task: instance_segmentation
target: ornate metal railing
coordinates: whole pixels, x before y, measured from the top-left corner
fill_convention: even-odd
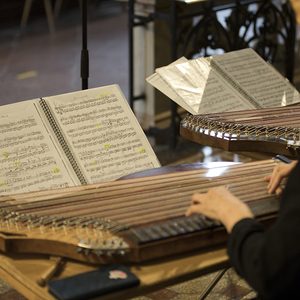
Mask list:
[[[264,0],[259,1],[255,0],[250,0],[246,1],[236,1],[230,4],[214,7],[212,1],[208,1],[201,13],[200,17],[198,21],[187,26],[182,21],[188,17],[194,17],[197,15],[185,15],[184,12],[177,12],[176,25],[176,43],[173,45],[176,49],[177,56],[185,55],[186,57],[191,58],[198,52],[205,56],[213,53],[208,53],[208,49],[214,50],[221,49],[226,52],[249,47],[253,48],[266,60],[274,64],[280,61],[285,64],[285,75],[291,82],[293,78],[294,54],[296,27],[294,12],[289,2]],[[224,20],[220,19],[220,11],[229,11],[229,14],[223,13]]]

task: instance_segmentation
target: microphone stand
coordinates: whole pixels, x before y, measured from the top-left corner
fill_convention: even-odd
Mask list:
[[[82,0],[82,41],[81,62],[81,70],[82,86],[82,90],[87,89],[88,89],[89,66],[89,55],[87,47],[87,0]]]

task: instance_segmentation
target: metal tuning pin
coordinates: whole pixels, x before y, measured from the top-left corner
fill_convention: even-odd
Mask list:
[[[291,145],[289,144],[288,143],[286,149],[289,150],[290,153],[293,157],[296,153],[295,148]]]
[[[96,250],[95,252],[98,257],[100,257],[104,255],[104,252],[101,250]]]
[[[293,133],[293,144],[296,145],[297,143],[297,130],[298,129],[294,128]]]
[[[16,218],[15,216],[15,226],[18,232],[19,231],[20,231],[19,221],[20,217],[19,214]]]
[[[67,235],[68,235],[67,221],[64,221],[62,227],[63,225],[64,234]]]
[[[76,223],[76,227],[77,235],[80,235],[82,230],[82,226],[80,222],[81,221],[77,221]]]
[[[89,249],[84,249],[84,253],[87,257],[91,252],[93,250]]]
[[[43,217],[41,217],[39,221],[39,227],[42,234],[46,233],[45,232],[45,227],[43,221]]]
[[[4,218],[7,229],[11,229],[10,222],[9,220],[11,216],[11,214],[7,214],[9,215],[5,216],[5,218]]]
[[[77,253],[81,253],[84,249],[81,247],[76,247],[78,248],[74,251]]]
[[[52,224],[51,226],[54,233],[56,234],[57,232],[58,227],[55,219],[53,219]]]
[[[117,253],[118,255],[123,256],[125,255],[125,251],[123,250],[118,250]]]
[[[27,228],[30,233],[32,230],[32,222],[30,218],[29,219],[27,222]]]
[[[87,249],[86,241],[84,239],[77,237],[79,236],[75,236],[73,237],[78,239],[78,242],[77,247],[75,251],[77,253],[81,253]]]

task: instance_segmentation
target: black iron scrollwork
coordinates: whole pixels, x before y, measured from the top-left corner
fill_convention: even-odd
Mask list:
[[[224,6],[216,7],[212,6],[207,6],[200,12],[190,15],[191,21],[187,22],[187,16],[177,19],[176,29],[177,51],[178,57],[183,55],[189,58],[197,56],[207,56],[213,54],[213,50],[220,49],[226,52],[250,47],[255,49],[264,59],[273,63],[280,63],[285,65],[285,75],[291,82],[293,78],[294,52],[296,29],[296,22],[292,7],[288,1],[249,1],[240,1]]]

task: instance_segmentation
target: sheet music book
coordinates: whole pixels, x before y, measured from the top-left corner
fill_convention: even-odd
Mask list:
[[[169,65],[164,67],[158,68],[154,74],[146,79],[149,83],[165,94],[179,105],[192,114],[202,114],[231,111],[284,106],[300,102],[300,94],[273,66],[265,61],[251,48],[249,48],[218,55],[188,60],[184,57]]]
[[[0,122],[0,147],[1,151],[0,170],[0,195],[42,190],[110,181],[132,173],[152,168],[160,167],[160,163],[118,85],[111,85],[102,87],[65,94],[6,105],[1,107]]]

